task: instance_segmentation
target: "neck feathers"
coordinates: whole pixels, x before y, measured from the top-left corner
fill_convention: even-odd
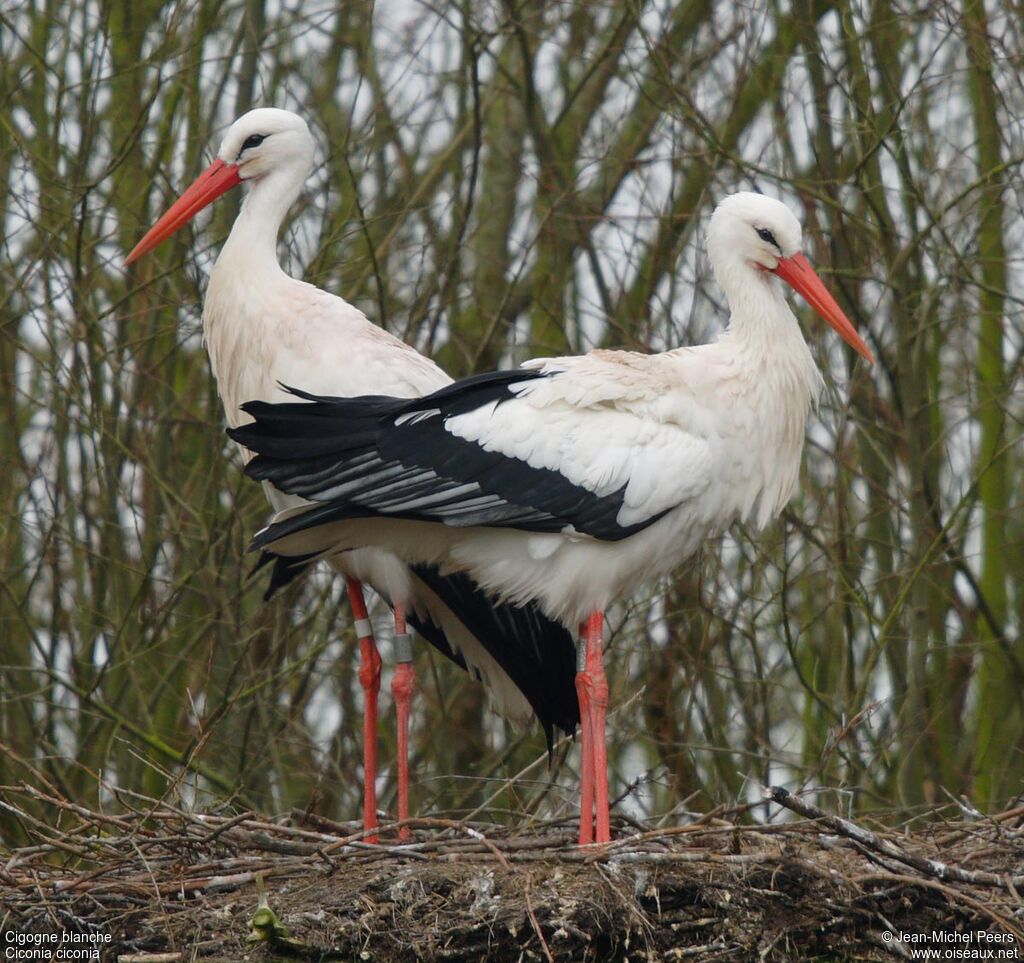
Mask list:
[[[297,199],[302,187],[302,180],[293,177],[288,170],[284,169],[267,174],[253,182],[247,191],[240,211],[217,263],[226,258],[238,264],[240,271],[245,271],[255,278],[258,272],[278,267],[276,248],[281,226],[288,211]]]
[[[807,384],[818,385],[820,378],[797,321],[787,301],[781,282],[769,271],[752,265],[735,251],[719,251],[715,260],[715,275],[726,296],[730,309],[730,320],[722,339],[744,354],[751,370],[767,373],[772,369],[803,371]]]
[[[726,294],[731,310],[729,325],[718,343],[735,358],[736,369],[743,372],[744,386],[741,390],[749,407],[757,413],[758,437],[747,454],[749,475],[752,484],[746,493],[748,500],[738,509],[742,517],[760,529],[778,514],[796,491],[807,419],[822,393],[823,381],[779,282],[772,274],[735,258],[725,257],[716,265],[716,276]]]

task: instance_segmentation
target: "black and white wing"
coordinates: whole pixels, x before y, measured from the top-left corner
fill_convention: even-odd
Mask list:
[[[577,534],[603,540],[620,540],[647,527],[684,500],[702,492],[711,481],[709,444],[668,417],[657,417],[660,400],[598,386],[578,377],[578,366],[552,363],[535,370],[502,371],[467,378],[420,399],[318,397],[290,388],[303,402],[280,404],[250,403],[243,406],[255,421],[230,431],[234,439],[257,454],[247,465],[246,474],[319,504],[289,521],[304,528],[344,519],[381,516],[436,522],[451,526],[510,527],[527,531]],[[268,544],[287,531],[275,525],[261,533],[258,544]],[[567,361],[590,362],[591,356]]]

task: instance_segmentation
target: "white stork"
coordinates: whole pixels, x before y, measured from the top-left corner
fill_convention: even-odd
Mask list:
[[[299,392],[309,403],[243,405],[256,421],[230,434],[257,455],[246,472],[319,504],[281,513],[253,544],[284,556],[368,545],[383,546],[403,557],[465,570],[485,588],[513,603],[535,602],[566,625],[582,624],[583,649],[577,683],[582,720],[583,768],[580,842],[595,838],[590,807],[596,809],[596,842],[610,839],[604,729],[608,690],[602,663],[603,612],[614,597],[665,574],[693,553],[703,539],[739,518],[760,529],[779,514],[796,489],[806,423],[823,382],[777,278],[789,283],[864,357],[873,362],[871,353],[801,252],[801,225],[783,203],[759,194],[741,193],[724,199],[712,216],[706,242],[715,274],[732,308],[728,327],[716,342],[652,355],[598,349],[584,356],[533,360],[520,369],[467,378],[421,399],[325,399]]]
[[[249,420],[239,407],[246,400],[276,401],[290,398],[280,384],[300,384],[311,391],[346,396],[373,393],[412,399],[450,384],[452,380],[432,361],[377,326],[343,299],[287,275],[278,264],[276,244],[282,222],[312,169],[315,143],[304,120],[290,111],[263,108],[250,111],[230,126],[215,160],[156,223],[126,258],[129,264],[166,239],[227,190],[242,183],[247,189],[241,210],[211,272],[203,312],[204,338],[229,425],[236,428]],[[535,609],[494,603],[462,574],[444,575],[426,566],[413,570],[386,550],[362,549],[332,556],[330,562],[345,575],[361,651],[360,680],[364,690],[364,826],[376,829],[376,723],[381,664],[366,609],[361,582],[370,585],[394,607],[396,664],[392,684],[398,722],[398,819],[408,818],[408,716],[415,680],[405,618],[435,646],[488,685],[501,712],[515,722],[526,722],[536,713],[551,744],[553,725],[572,733],[579,717],[574,688],[575,653],[571,635]],[[312,563],[308,558],[276,559],[268,595]],[[306,504],[268,485],[264,490],[277,511]]]

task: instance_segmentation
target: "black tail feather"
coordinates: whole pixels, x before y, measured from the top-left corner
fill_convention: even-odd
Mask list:
[[[543,615],[535,605],[520,606],[495,602],[469,577],[461,573],[442,575],[435,566],[415,565],[413,571],[459,618],[488,651],[523,694],[533,709],[544,730],[550,751],[553,744],[555,726],[571,736],[581,720],[575,683],[576,663],[574,639],[564,627]]]

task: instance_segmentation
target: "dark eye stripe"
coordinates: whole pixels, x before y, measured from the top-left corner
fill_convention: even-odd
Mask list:
[[[257,134],[253,134],[246,138],[239,152],[239,156],[248,149],[257,147],[265,140],[267,135]]]
[[[770,230],[763,228],[755,229],[759,237],[764,241],[771,244],[781,251],[780,247]]]

